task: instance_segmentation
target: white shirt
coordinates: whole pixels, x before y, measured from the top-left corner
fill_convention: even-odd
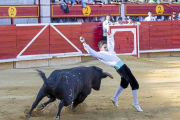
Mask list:
[[[150,16],[146,17],[144,21],[155,21],[155,18],[153,17],[148,17]]]
[[[119,22],[115,22],[114,25],[124,25],[122,24],[124,23],[120,24]]]
[[[109,31],[109,25],[112,25],[112,22],[110,20],[108,25],[108,22],[107,20],[103,22],[103,36],[107,36],[107,31]]]
[[[85,50],[94,57],[98,58],[98,59],[107,65],[113,67],[120,61],[121,61],[121,59],[117,57],[115,52],[114,49],[114,38],[109,38],[107,41],[108,51],[101,51],[97,52],[90,47],[90,46],[85,43],[83,43]]]

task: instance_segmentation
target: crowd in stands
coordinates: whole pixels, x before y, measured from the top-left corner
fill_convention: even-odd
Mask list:
[[[86,6],[86,4],[102,4],[100,5],[104,6],[104,4],[118,4],[120,5],[121,3],[128,2],[134,3],[134,2],[139,4],[144,3],[164,3],[168,2],[169,3],[178,2],[178,0],[166,0],[168,1],[162,0],[51,0],[51,4],[65,5],[66,7],[69,4],[73,6],[76,4],[82,4],[82,7],[85,8]],[[171,20],[171,16],[153,16],[151,11],[150,10],[147,14],[147,17],[143,16],[125,16],[127,17],[123,20],[120,16],[111,16],[110,18],[112,22],[116,24],[119,20],[127,22],[132,21],[133,24],[133,21],[166,21]],[[101,22],[105,21],[105,17],[88,17],[78,18],[74,17],[72,18],[53,18],[52,21],[53,23],[57,23],[74,22],[92,22],[101,21]],[[179,14],[174,11],[173,10],[172,20],[180,20],[180,12]]]

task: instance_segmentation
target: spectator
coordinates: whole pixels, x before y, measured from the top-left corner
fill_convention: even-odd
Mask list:
[[[152,15],[152,11],[149,11],[148,13],[148,17],[146,17],[144,21],[155,21],[155,19]]]
[[[155,16],[155,19],[158,21],[164,21],[165,19],[165,17],[163,16]]]
[[[84,22],[82,18],[77,18],[77,22],[79,22],[83,23]]]
[[[144,21],[143,17],[141,16],[136,17],[138,18],[138,21]]]
[[[55,20],[53,20],[53,23],[55,23],[58,22],[56,23],[60,22],[61,23],[69,21],[68,20],[68,18],[58,18]],[[67,6],[67,4],[62,0],[55,0],[54,3],[57,4]]]
[[[115,22],[115,25],[123,25],[122,18],[123,17],[119,17],[117,22]]]
[[[109,25],[112,25],[112,22],[110,20],[110,16],[111,18],[110,14],[107,14],[106,17],[106,19],[103,23],[103,40],[106,40],[107,42],[107,35],[110,31],[109,30]]]
[[[172,18],[172,20],[178,20],[179,19],[177,15],[176,11],[173,11]],[[169,20],[171,20],[171,16],[170,15]]]
[[[132,18],[133,17],[129,17],[128,22],[127,24],[130,25],[134,25]]]

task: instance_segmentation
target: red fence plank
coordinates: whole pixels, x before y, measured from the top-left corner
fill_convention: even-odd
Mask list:
[[[0,28],[0,59],[4,59],[15,58],[16,54],[17,54],[16,51],[16,26],[14,25],[2,25]]]

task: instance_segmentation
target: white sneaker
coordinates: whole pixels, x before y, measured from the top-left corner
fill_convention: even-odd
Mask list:
[[[132,106],[135,108],[136,108],[137,111],[141,112],[144,111],[140,108],[139,104],[134,104],[133,102]]]
[[[111,98],[111,100],[116,107],[120,107],[118,105],[117,100],[116,100],[113,98]]]

